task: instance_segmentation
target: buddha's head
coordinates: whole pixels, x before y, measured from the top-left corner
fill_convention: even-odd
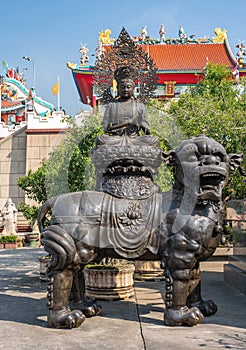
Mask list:
[[[128,99],[130,98],[134,95],[135,83],[137,76],[137,71],[132,67],[121,67],[117,69],[116,68],[114,75],[114,77],[117,83],[117,88],[119,96],[124,99]]]

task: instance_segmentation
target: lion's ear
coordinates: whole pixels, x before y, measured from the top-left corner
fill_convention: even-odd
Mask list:
[[[229,159],[229,164],[230,170],[232,170],[234,171],[238,169],[241,175],[245,175],[245,173],[241,167],[241,164],[243,160],[243,155],[242,153],[240,154],[230,154],[228,155]]]
[[[173,166],[175,165],[176,153],[174,150],[171,150],[167,152],[162,152],[162,157],[167,166]]]

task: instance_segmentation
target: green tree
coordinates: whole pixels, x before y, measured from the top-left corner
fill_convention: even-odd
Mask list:
[[[183,131],[177,123],[174,116],[170,115],[168,111],[169,104],[162,101],[158,101],[154,99],[149,102],[147,107],[148,111],[148,117],[150,126],[151,134],[158,137],[160,145],[164,152],[168,151],[177,147],[180,143],[185,137],[185,135]],[[168,191],[172,187],[173,181],[173,177],[172,170],[168,167],[163,163],[158,169],[158,174],[155,176],[154,181],[159,187],[162,192]]]
[[[93,166],[90,159],[90,154],[97,136],[102,133],[101,122],[101,116],[98,114],[93,114],[88,116],[84,117],[80,125],[74,122],[73,117],[68,120],[70,127],[66,134],[66,138],[57,146],[45,162],[46,166],[46,190],[48,198],[62,193],[80,191],[87,189],[93,189],[95,186],[95,179]]]

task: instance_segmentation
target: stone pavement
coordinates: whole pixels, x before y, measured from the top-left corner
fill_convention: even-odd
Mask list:
[[[212,298],[217,304],[219,309],[216,314],[204,320],[200,325],[193,327],[168,327],[164,325],[163,320],[164,305],[159,291],[163,282],[135,282],[135,297],[122,301],[102,301],[103,311],[99,316],[90,319],[86,319],[80,328],[70,330],[62,329],[52,329],[47,326],[46,319],[47,312],[46,305],[46,284],[39,279],[39,266],[38,257],[44,253],[43,248],[23,248],[14,250],[0,250],[0,349],[9,350],[68,350],[80,350],[84,349],[93,350],[166,350],[229,349],[246,349],[246,297],[235,289],[224,283],[222,272],[202,272],[203,294],[205,299]]]

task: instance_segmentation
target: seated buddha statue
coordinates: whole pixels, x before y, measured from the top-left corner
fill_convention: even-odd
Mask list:
[[[116,98],[106,106],[102,124],[104,133],[96,138],[96,147],[92,149],[91,158],[95,167],[97,182],[97,189],[107,192],[116,196],[120,195],[117,191],[121,192],[130,189],[132,198],[139,197],[143,187],[150,188],[155,192],[155,186],[153,185],[152,176],[156,174],[158,168],[162,162],[162,151],[159,147],[159,142],[157,137],[150,134],[149,125],[145,105],[142,101],[134,96],[135,84],[137,78],[136,69],[129,67],[121,67],[114,72],[114,77],[117,83],[118,97]],[[127,182],[130,181],[131,185]]]
[[[117,83],[118,98],[116,98],[106,106],[102,124],[105,133],[97,138],[97,145],[101,144],[132,143],[145,143],[153,145],[159,141],[153,136],[149,136],[150,132],[146,109],[144,103],[134,96],[135,84],[137,73],[135,69],[131,67],[121,67],[115,70],[114,77]],[[144,134],[140,136],[140,131]]]

